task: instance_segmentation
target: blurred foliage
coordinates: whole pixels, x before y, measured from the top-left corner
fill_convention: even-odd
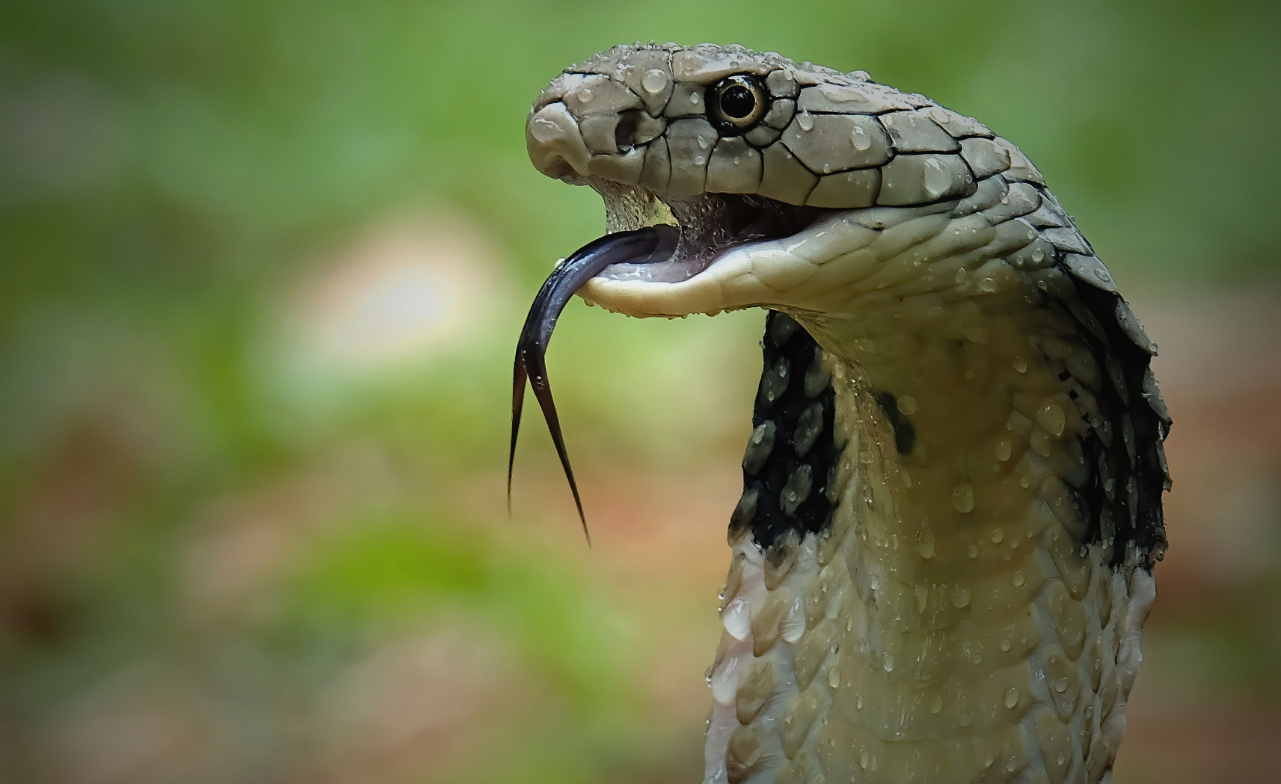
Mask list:
[[[542,684],[529,705],[518,700],[484,731],[509,747],[476,769],[452,769],[431,780],[538,781],[652,780],[697,764],[697,738],[654,730],[629,671],[647,650],[580,566],[562,567],[563,547],[499,525],[510,345],[526,298],[554,260],[600,231],[601,209],[594,195],[544,180],[525,161],[522,127],[530,100],[562,67],[621,40],[733,41],[872,75],[975,116],[1018,143],[1035,160],[1124,284],[1162,288],[1254,280],[1275,276],[1281,151],[1267,139],[1281,120],[1279,5],[1262,2],[889,2],[735,3],[435,2],[306,0],[8,0],[0,6],[0,663],[0,780],[76,780],[77,753],[92,761],[116,737],[90,728],[149,726],[113,689],[146,696],[154,685],[178,761],[123,768],[93,781],[303,780],[310,750],[333,738],[297,717],[324,713],[319,689],[364,657],[416,629],[462,628],[497,658],[489,665]],[[554,371],[582,464],[694,466],[741,436],[735,410],[747,405],[759,317],[744,314],[701,324],[696,335],[676,324],[636,325],[572,308],[557,339],[557,352],[593,360]],[[392,215],[461,215],[500,260],[488,308],[461,340],[370,379],[295,372],[282,321],[307,281]],[[421,780],[422,771],[379,768],[345,779],[341,765],[322,780]],[[218,728],[190,733],[225,745],[199,746],[178,731],[189,721]],[[717,394],[681,395],[693,380]],[[648,743],[623,743],[647,725]]]

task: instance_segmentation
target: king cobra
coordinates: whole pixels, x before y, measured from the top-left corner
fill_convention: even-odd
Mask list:
[[[551,177],[597,190],[605,202],[607,234],[560,263],[538,296],[517,346],[512,452],[526,379],[531,380],[578,501],[542,358],[557,317],[573,294],[625,316],[670,316],[764,307],[763,366],[742,466],[745,490],[729,517],[731,557],[720,613],[723,637],[708,675],[713,701],[705,738],[705,784],[1108,782],[1124,730],[1126,702],[1141,662],[1140,631],[1155,595],[1152,570],[1166,548],[1161,498],[1169,483],[1163,443],[1171,422],[1149,365],[1155,350],[1105,267],[1025,154],[975,120],[870,78],[732,46],[619,46],[564,71],[539,95],[526,122],[527,148],[535,168]]]

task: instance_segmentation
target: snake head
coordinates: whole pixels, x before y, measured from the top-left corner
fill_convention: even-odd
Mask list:
[[[579,293],[603,307],[637,316],[712,312],[759,305],[825,310],[801,284],[818,269],[807,258],[830,258],[848,233],[828,219],[856,209],[877,229],[878,212],[956,202],[976,192],[976,168],[1010,167],[1008,147],[980,124],[926,100],[872,82],[865,72],[846,73],[736,46],[702,45],[686,48],[670,45],[615,47],[561,73],[537,98],[526,125],[527,146],[533,164],[546,175],[596,189],[604,198],[608,231],[617,232],[666,222],[682,230],[678,252],[665,263],[614,266],[591,280]]]

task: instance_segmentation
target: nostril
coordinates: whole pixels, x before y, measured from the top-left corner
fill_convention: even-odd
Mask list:
[[[639,110],[630,110],[622,113],[615,128],[615,141],[619,152],[626,152],[634,148],[636,144],[636,135],[639,119]]]

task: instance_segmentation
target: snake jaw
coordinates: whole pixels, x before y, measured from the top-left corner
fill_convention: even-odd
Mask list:
[[[731,194],[708,194],[687,198],[658,195],[644,188],[573,175],[570,181],[591,186],[603,196],[608,231],[614,232],[666,225],[680,229],[676,251],[663,260],[612,264],[586,282],[578,293],[588,302],[632,317],[673,316],[717,312],[765,304],[777,304],[778,291],[769,287],[769,276],[755,277],[765,259],[771,259],[769,270],[806,263],[790,256],[787,250],[810,226],[833,211],[785,204],[764,198]]]

